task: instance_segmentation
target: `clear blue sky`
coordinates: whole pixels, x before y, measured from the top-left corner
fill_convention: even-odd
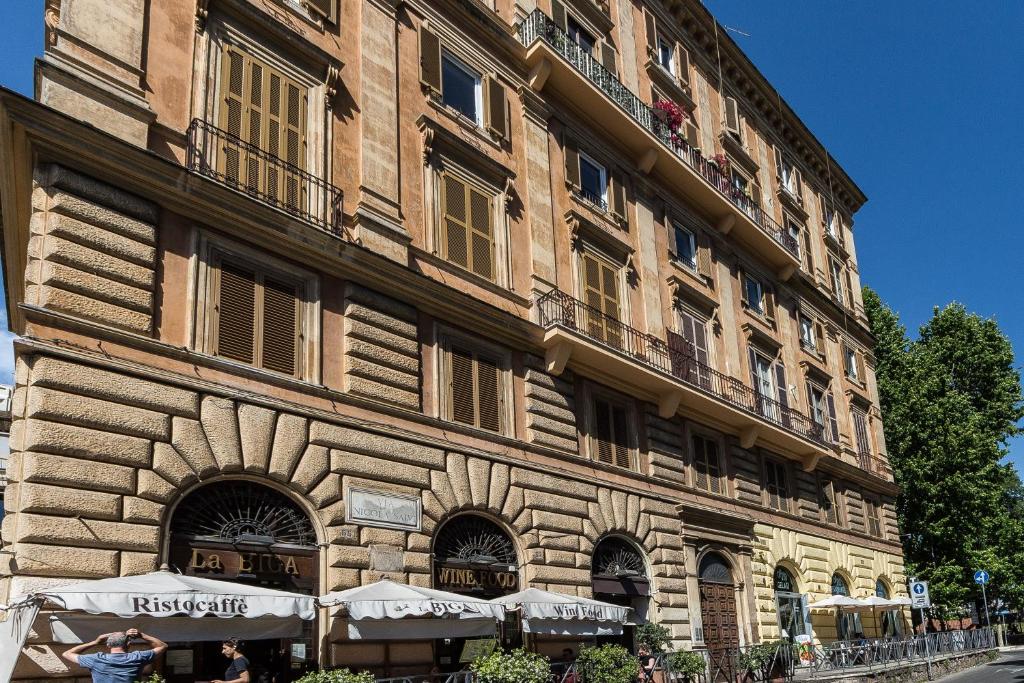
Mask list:
[[[1024,108],[1022,28],[1024,24],[1024,3],[1017,0],[985,1],[967,5],[949,0],[866,0],[840,2],[824,0],[704,0],[722,24],[749,35],[731,34],[870,198],[856,218],[856,241],[862,276],[901,316],[911,333],[930,317],[932,308],[957,299],[973,312],[996,318],[1019,352],[1024,354],[1024,306],[1020,305],[1024,227],[1019,206],[1024,200],[1024,127],[1019,119]],[[32,92],[32,59],[42,52],[42,0],[6,0],[0,48],[0,83],[30,96]],[[0,381],[10,381],[10,344],[0,343]],[[1016,439],[1010,455],[1024,472],[1024,439]]]

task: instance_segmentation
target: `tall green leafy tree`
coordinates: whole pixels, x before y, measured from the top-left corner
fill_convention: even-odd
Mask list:
[[[1022,597],[1017,586],[1024,586],[1024,490],[1012,466],[1003,465],[1008,439],[1021,431],[1018,424],[1024,414],[1024,397],[1010,342],[994,322],[969,313],[957,303],[936,310],[915,341],[909,339],[898,317],[872,290],[864,288],[865,307],[876,341],[877,376],[889,458],[901,491],[897,506],[909,571],[931,582],[932,601],[945,607],[945,617],[976,595],[971,576],[978,567],[989,568],[997,594],[1016,601]]]

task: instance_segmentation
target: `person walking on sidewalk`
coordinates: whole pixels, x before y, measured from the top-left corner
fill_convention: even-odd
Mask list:
[[[141,670],[167,649],[167,644],[157,638],[142,633],[136,629],[130,629],[125,632],[116,632],[100,635],[93,641],[76,646],[61,654],[63,658],[90,671],[93,683],[132,683],[140,678]],[[152,649],[127,651],[129,641],[136,638],[144,640]],[[92,654],[81,653],[100,644],[104,642],[108,651]]]

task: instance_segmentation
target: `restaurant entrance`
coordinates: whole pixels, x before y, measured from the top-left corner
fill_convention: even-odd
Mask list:
[[[612,536],[601,540],[595,548],[592,567],[592,589],[594,599],[614,604],[632,608],[631,621],[623,627],[623,634],[614,636],[601,636],[596,639],[598,644],[618,644],[635,653],[635,626],[646,622],[650,596],[650,584],[646,569],[646,562],[641,552],[625,539]]]
[[[171,570],[184,574],[312,595],[318,588],[318,550],[315,533],[308,517],[294,502],[274,489],[249,481],[227,481],[206,485],[189,494],[176,508],[170,526],[169,563]],[[221,652],[221,640],[232,638],[241,641],[240,650],[250,662],[251,683],[287,683],[317,666],[315,623],[293,617],[224,621],[222,634],[205,633],[194,640],[169,643],[164,676],[169,683],[223,679],[229,661]]]

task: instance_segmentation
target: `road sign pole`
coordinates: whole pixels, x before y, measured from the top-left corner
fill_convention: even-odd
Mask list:
[[[985,583],[981,584],[982,589],[986,620],[986,626],[990,627],[991,625],[989,615],[989,611],[988,607],[986,594]]]
[[[922,606],[920,610],[921,621],[925,643],[926,654],[927,680],[932,681],[932,665],[930,651],[930,647],[928,639],[928,634],[927,623],[925,617],[925,610]]]

